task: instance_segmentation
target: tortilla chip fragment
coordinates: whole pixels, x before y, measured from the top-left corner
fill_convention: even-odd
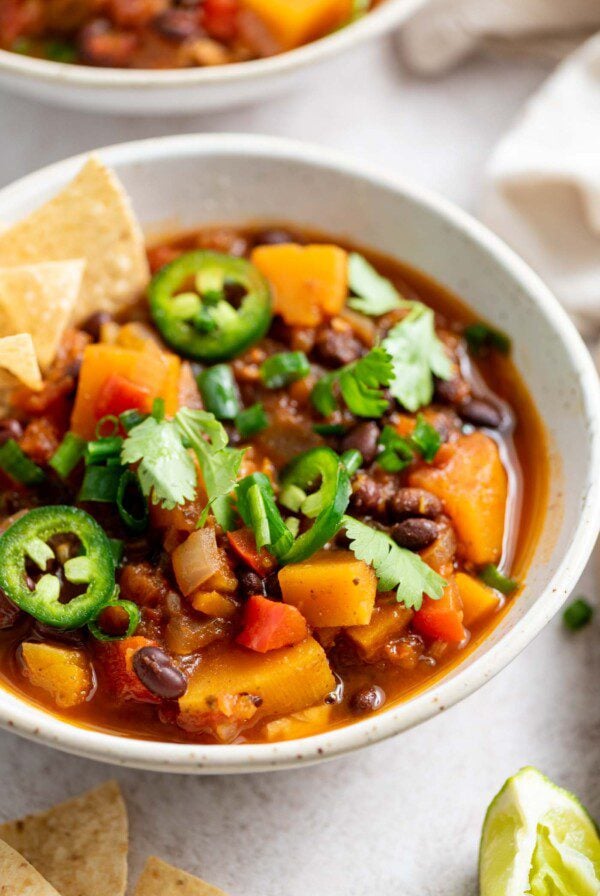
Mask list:
[[[117,782],[108,782],[101,786],[44,812],[0,825],[0,837],[20,853],[64,896],[124,896],[127,880],[128,823],[126,808]]]
[[[0,841],[0,896],[59,896],[56,890],[17,852],[4,842]]]
[[[13,388],[21,383],[36,391],[42,388],[42,380],[39,366],[32,338],[29,333],[21,333],[12,335],[0,338],[0,391]]]
[[[155,857],[149,857],[136,887],[134,896],[227,896],[221,890],[185,872],[179,870]]]
[[[0,268],[0,337],[23,333],[30,333],[41,369],[46,369],[54,359],[66,328],[72,318],[82,283],[85,261],[78,259],[62,262],[50,262],[33,265]]]
[[[74,180],[58,194],[22,221],[0,233],[0,268],[54,261],[63,261],[80,258],[85,259],[86,267],[81,291],[74,318],[76,324],[97,311],[118,312],[139,297],[149,281],[149,271],[142,232],[132,210],[130,202],[116,176],[97,157],[91,156]]]

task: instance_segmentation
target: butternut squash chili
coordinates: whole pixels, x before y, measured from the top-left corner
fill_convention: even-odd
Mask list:
[[[262,58],[293,49],[321,37],[356,20],[377,4],[378,0],[312,0],[303,4],[293,0],[4,0],[0,5],[0,47],[15,52],[61,62],[107,67],[157,69],[211,66]]]
[[[276,740],[308,735],[371,713],[434,679],[490,629],[505,602],[520,587],[510,568],[523,568],[522,536],[535,529],[535,485],[541,478],[535,413],[507,358],[511,345],[503,334],[480,322],[466,323],[464,312],[442,290],[411,270],[307,234],[280,230],[209,228],[150,249],[149,298],[123,321],[96,313],[81,329],[69,331],[40,393],[21,388],[13,398],[13,416],[0,420],[2,477],[0,557],[0,673],[6,685],[51,710],[98,729],[175,741],[223,742]]]

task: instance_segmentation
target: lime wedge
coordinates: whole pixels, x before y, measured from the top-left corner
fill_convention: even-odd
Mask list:
[[[556,785],[534,768],[526,767],[507,780],[488,808],[482,831],[479,861],[480,896],[600,896],[600,839],[596,825],[576,797]]]

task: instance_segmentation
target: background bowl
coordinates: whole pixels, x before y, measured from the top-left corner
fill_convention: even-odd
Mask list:
[[[193,135],[124,144],[99,151],[103,159],[118,172],[146,229],[151,232],[189,228],[207,223],[244,223],[262,219],[311,226],[399,258],[423,270],[463,298],[473,309],[514,337],[514,361],[526,381],[549,434],[551,454],[549,509],[524,590],[486,641],[446,677],[418,695],[362,722],[303,740],[264,745],[180,745],[117,737],[70,725],[0,689],[0,726],[65,750],[109,762],[166,771],[209,773],[240,773],[305,764],[342,754],[395,734],[440,712],[478,688],[517,655],[555,614],[573,588],[591,552],[600,524],[600,392],[597,375],[585,346],[561,307],[537,276],[516,255],[479,223],[444,200],[402,181],[364,169],[329,151],[278,139],[235,135]],[[0,191],[0,221],[11,222],[33,210],[72,178],[84,161],[80,156],[46,168]]]
[[[214,67],[165,70],[135,70],[96,68],[48,61],[0,50],[0,85],[19,93],[41,101],[89,111],[137,115],[175,115],[213,110],[260,100],[300,84],[307,69],[344,50],[348,50],[365,40],[379,35],[393,28],[409,17],[426,0],[388,0],[353,24],[321,39],[294,50],[265,59]]]

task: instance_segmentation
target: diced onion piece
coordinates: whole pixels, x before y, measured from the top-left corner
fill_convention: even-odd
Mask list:
[[[178,547],[173,551],[172,558],[174,573],[181,592],[186,596],[196,590],[220,568],[219,556],[214,529],[204,528],[195,531]]]

